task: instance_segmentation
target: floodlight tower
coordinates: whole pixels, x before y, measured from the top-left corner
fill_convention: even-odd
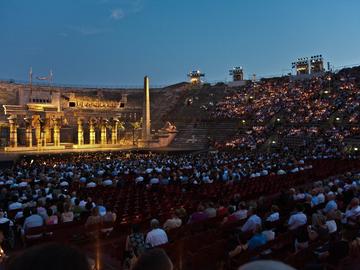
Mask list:
[[[229,74],[233,77],[233,81],[242,81],[244,77],[243,76],[243,68],[241,67],[235,67],[231,70],[229,70]]]
[[[325,70],[324,67],[324,60],[322,56],[323,55],[314,55],[316,56],[311,56],[310,65],[310,69],[311,73],[316,73],[323,72]]]
[[[197,71],[192,71],[187,74],[188,78],[189,76],[190,82],[191,84],[198,85],[202,83],[201,77],[204,77],[205,75],[205,74],[200,72],[200,70],[195,70]]]
[[[307,74],[311,73],[310,72],[310,67],[309,58],[307,57],[302,57],[304,58],[299,58],[294,62],[292,64],[292,68],[296,70],[296,75]]]

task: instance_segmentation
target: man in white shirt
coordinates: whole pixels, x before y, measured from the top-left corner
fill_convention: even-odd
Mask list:
[[[179,217],[179,212],[178,210],[171,216],[173,217],[169,219],[164,223],[163,227],[165,230],[169,230],[180,227],[182,225],[182,221]]]
[[[296,208],[296,212],[290,216],[290,218],[288,222],[288,225],[290,230],[294,230],[306,224],[307,223],[307,219],[306,215],[302,212],[303,210],[302,206],[301,205],[297,205]]]
[[[245,223],[241,228],[242,233],[243,232],[247,232],[255,230],[257,225],[262,225],[262,222],[260,217],[256,215],[256,209],[252,207],[251,206],[248,212],[250,216],[249,217]]]
[[[165,244],[168,242],[168,238],[166,233],[163,229],[159,228],[159,222],[157,219],[153,219],[150,224],[152,229],[147,235],[146,238],[146,244],[148,244],[152,247],[153,247]]]

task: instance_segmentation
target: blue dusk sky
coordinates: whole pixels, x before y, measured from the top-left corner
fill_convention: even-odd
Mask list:
[[[205,81],[212,82],[222,80],[229,80],[228,70],[234,66],[240,66],[244,68],[246,79],[255,73],[259,76],[278,75],[288,73],[292,62],[295,58],[321,54],[335,67],[360,64],[360,0],[174,0],[0,0],[0,79],[27,80],[29,67],[32,66],[34,76],[45,75],[52,69],[54,74],[54,83],[64,84],[111,85],[141,85],[143,76],[149,74],[152,85],[166,85],[186,80],[186,75],[189,71],[199,69],[206,74]]]

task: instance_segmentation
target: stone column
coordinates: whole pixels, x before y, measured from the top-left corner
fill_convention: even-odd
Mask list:
[[[9,120],[10,138],[10,147],[16,148],[17,146],[17,129],[16,116],[11,116],[7,119]]]
[[[60,126],[59,119],[56,118],[52,121],[54,121],[54,127],[53,131],[54,133],[53,132],[54,140],[54,146],[60,146]]]
[[[107,136],[106,121],[103,120],[101,124],[101,144],[107,144]]]
[[[84,143],[84,137],[83,124],[83,120],[80,118],[79,117],[77,121],[78,127],[78,145],[83,145]],[[90,136],[91,138],[91,134],[90,132]]]
[[[51,121],[50,118],[46,118],[45,120],[44,137],[44,146],[48,145],[47,144],[51,142],[51,138],[50,121]]]
[[[47,145],[47,141],[48,143],[51,139],[51,137],[50,126],[49,119],[45,119],[44,122],[43,136],[43,146],[46,147]]]
[[[26,132],[26,146],[28,147],[32,147],[32,119],[30,118],[25,118]]]
[[[95,133],[94,120],[91,119],[89,123],[89,136],[90,134],[89,138],[90,136],[89,140],[90,139],[89,143],[90,145],[94,145],[95,143]]]
[[[144,95],[143,114],[143,118],[142,135],[142,139],[145,140],[149,140],[150,138],[150,100],[149,83],[149,79],[146,75],[144,78]]]
[[[35,127],[35,135],[37,147],[41,147],[42,145],[42,135],[41,137],[42,132],[42,130],[41,132],[42,126],[41,119],[38,119],[38,120]]]
[[[112,144],[117,144],[118,132],[118,120],[114,120],[113,126],[112,129],[112,134],[111,138],[112,140]]]

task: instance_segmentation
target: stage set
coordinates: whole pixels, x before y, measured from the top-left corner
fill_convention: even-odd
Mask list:
[[[3,133],[6,133],[3,151],[0,155],[10,157],[9,153],[26,154],[76,152],[106,150],[152,149],[168,147],[177,134],[176,127],[167,122],[164,127],[155,132],[151,131],[150,98],[149,78],[145,75],[142,106],[129,104],[127,95],[118,90],[98,90],[91,93],[84,91],[62,91],[58,88],[46,87],[33,87],[31,83],[27,86],[21,87],[16,90],[16,104],[7,104],[3,105],[6,122],[2,124]]]

